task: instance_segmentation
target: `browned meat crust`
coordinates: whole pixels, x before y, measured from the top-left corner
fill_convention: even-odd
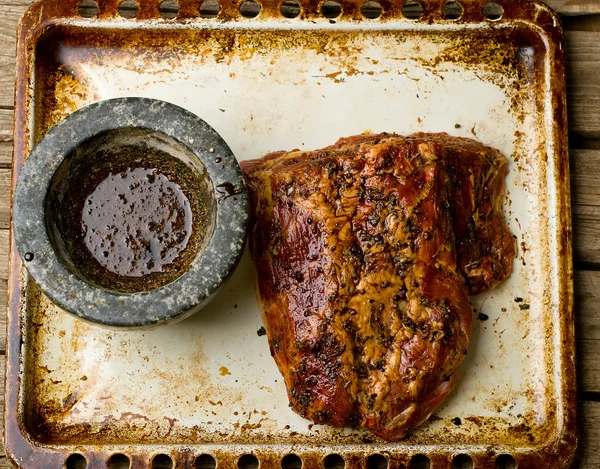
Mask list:
[[[387,440],[396,440],[427,419],[453,387],[458,366],[466,353],[472,324],[472,313],[468,295],[486,291],[509,276],[517,247],[501,213],[507,160],[497,151],[470,139],[450,137],[446,134],[416,134],[409,137],[383,134],[357,136],[339,140],[335,145],[315,152],[280,152],[242,164],[250,187],[252,209],[251,248],[257,272],[257,294],[273,355],[286,383],[291,404],[297,413],[316,422],[339,426],[362,426]]]

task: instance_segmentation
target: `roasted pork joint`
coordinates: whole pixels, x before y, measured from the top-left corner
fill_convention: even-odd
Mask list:
[[[451,137],[445,134],[416,134],[409,137],[381,134],[348,137],[325,149],[312,152],[280,152],[242,164],[251,193],[251,248],[257,274],[257,295],[273,356],[285,380],[291,405],[297,413],[318,423],[339,426],[361,426],[388,440],[396,440],[427,419],[454,386],[457,369],[467,350],[473,317],[468,296],[490,289],[509,275],[517,247],[501,212],[507,160],[497,151],[469,139]]]

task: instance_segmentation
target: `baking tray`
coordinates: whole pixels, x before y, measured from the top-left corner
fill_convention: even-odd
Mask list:
[[[177,18],[162,19],[157,1],[140,0],[136,19],[121,18],[117,0],[100,1],[97,18],[81,18],[76,0],[43,0],[31,6],[19,27],[13,184],[31,148],[54,123],[89,103],[120,96],[143,96],[171,101],[201,116],[225,138],[239,160],[255,158],[275,149],[320,149],[340,137],[366,132],[440,131],[475,138],[502,151],[510,160],[505,209],[520,250],[511,278],[498,288],[472,300],[477,319],[467,357],[461,367],[456,389],[426,424],[398,443],[387,443],[364,431],[312,425],[289,410],[284,384],[269,353],[253,291],[253,273],[247,253],[232,279],[210,306],[185,322],[149,331],[114,331],[87,324],[57,309],[29,279],[11,241],[5,423],[7,455],[21,468],[75,467],[68,455],[83,454],[90,469],[105,468],[112,454],[125,453],[134,469],[156,466],[158,453],[172,457],[176,468],[193,468],[199,455],[210,454],[220,468],[253,467],[253,454],[263,469],[282,467],[282,457],[292,452],[302,459],[304,468],[343,467],[340,458],[325,457],[337,453],[348,467],[416,467],[414,455],[426,455],[433,469],[456,467],[469,456],[477,469],[512,466],[504,454],[512,456],[520,468],[563,468],[571,461],[576,445],[571,239],[562,32],[557,16],[541,2],[498,0],[504,15],[495,22],[483,16],[484,0],[461,1],[464,12],[458,20],[443,18],[441,1],[425,0],[420,20],[403,17],[401,0],[382,0],[383,12],[378,19],[364,19],[360,3],[342,1],[340,18],[323,18],[319,1],[302,1],[299,18],[285,19],[276,0],[263,0],[257,18],[242,17],[239,3],[221,0],[218,18],[201,18],[199,0],[180,0]],[[287,458],[283,467],[297,467]]]

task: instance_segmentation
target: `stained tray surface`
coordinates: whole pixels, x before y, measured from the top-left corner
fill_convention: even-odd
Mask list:
[[[185,462],[204,452],[213,454],[222,467],[248,451],[256,454],[264,467],[279,467],[280,457],[292,451],[319,467],[321,457],[334,451],[346,457],[347,467],[359,467],[370,453],[385,453],[394,468],[418,453],[428,454],[435,468],[445,466],[453,454],[468,453],[478,467],[493,467],[496,454],[510,453],[525,467],[561,467],[569,461],[575,445],[572,403],[574,394],[568,195],[560,25],[546,7],[533,2],[524,14],[511,2],[503,2],[506,17],[495,23],[473,17],[479,2],[467,2],[466,16],[457,23],[441,19],[433,8],[418,22],[394,16],[373,22],[343,17],[333,24],[308,10],[303,19],[285,20],[268,14],[275,6],[263,3],[264,16],[254,20],[238,18],[225,6],[226,21],[194,18],[172,21],[144,18],[144,1],[137,20],[126,20],[101,9],[100,18],[89,20],[70,15],[67,8],[43,13],[43,5],[34,6],[24,21],[20,43],[15,176],[31,146],[62,118],[92,102],[122,96],[144,96],[173,102],[195,113],[220,132],[240,161],[281,149],[316,149],[334,143],[337,138],[365,132],[393,131],[404,134],[420,131],[440,131],[476,139],[503,152],[510,160],[505,208],[509,223],[520,245],[512,276],[500,287],[472,300],[478,318],[455,390],[426,424],[398,443],[386,443],[364,431],[313,425],[290,410],[284,384],[270,355],[266,337],[256,333],[262,325],[254,294],[254,276],[248,253],[220,295],[204,311],[180,323],[148,331],[114,331],[87,324],[59,310],[29,281],[13,247],[10,286],[9,357],[7,393],[7,447],[22,467],[36,467],[24,455],[24,446],[32,446],[49,461],[61,461],[71,452],[85,453],[92,467],[103,467],[105,456],[117,450],[131,455],[138,467],[147,467],[148,455],[165,452]],[[191,9],[182,1],[182,16]]]

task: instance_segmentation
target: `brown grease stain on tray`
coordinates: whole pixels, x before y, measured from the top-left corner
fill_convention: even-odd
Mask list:
[[[239,455],[252,451],[265,469],[280,467],[281,457],[293,448],[307,467],[320,467],[325,454],[336,452],[344,454],[347,468],[364,467],[368,454],[390,451],[390,468],[405,467],[414,453],[426,451],[434,467],[447,464],[454,453],[468,451],[460,448],[466,438],[496,439],[497,448],[468,449],[478,467],[494,467],[498,452],[511,452],[522,466],[541,468],[567,464],[574,448],[574,409],[567,406],[574,403],[573,337],[567,326],[572,318],[569,204],[568,184],[557,180],[561,224],[557,235],[560,269],[559,287],[563,293],[562,344],[558,352],[547,339],[544,353],[550,363],[557,356],[565,366],[561,377],[562,427],[557,427],[556,402],[551,394],[537,396],[547,422],[536,421],[536,414],[520,416],[521,423],[506,432],[501,420],[492,417],[464,419],[460,431],[449,434],[442,446],[433,433],[414,434],[400,444],[404,451],[393,450],[377,441],[355,434],[353,440],[363,438],[363,445],[344,446],[350,435],[339,434],[321,448],[310,446],[312,436],[292,434],[280,441],[280,434],[260,436],[275,446],[255,446],[254,422],[245,423],[248,434],[237,435],[236,444],[249,446],[220,446],[232,438],[229,430],[211,434],[202,428],[183,428],[177,420],[132,413],[105,416],[103,423],[72,427],[61,420],[75,409],[95,383],[94,373],[68,383],[53,381],[53,369],[20,370],[20,344],[26,340],[26,363],[35,364],[48,344],[43,342],[53,328],[47,322],[57,311],[30,282],[25,291],[20,262],[13,245],[11,252],[9,335],[7,370],[7,449],[12,458],[26,467],[60,466],[68,454],[59,444],[75,444],[87,456],[90,468],[104,467],[106,458],[115,451],[132,454],[132,468],[148,467],[151,450],[134,445],[141,442],[164,446],[161,450],[172,454],[180,467],[192,467],[195,456],[203,452],[213,454],[221,467],[236,467]],[[296,31],[205,30],[124,28],[104,29],[66,24],[60,19],[74,16],[77,2],[47,2],[33,7],[20,28],[18,71],[22,81],[17,88],[14,181],[29,149],[29,133],[33,130],[34,142],[64,116],[102,97],[93,78],[77,65],[88,61],[121,62],[132,56],[140,60],[130,62],[131,72],[161,62],[163,69],[156,72],[176,71],[176,63],[191,55],[201,58],[198,63],[207,66],[226,65],[235,59],[249,60],[265,53],[282,56],[290,50],[305,49],[329,56],[342,73],[321,80],[340,79],[340,75],[370,74],[370,70],[356,67],[356,58],[364,52],[359,45],[370,34],[398,37],[416,33],[405,31],[350,32],[328,31],[324,34]],[[562,33],[549,9],[534,2],[528,10],[516,1],[500,1],[504,9],[503,23],[513,22],[513,28],[487,28],[476,31],[418,31],[423,43],[435,43],[441,52],[426,64],[435,75],[446,62],[473,68],[485,60],[488,72],[513,75],[511,94],[515,107],[527,94],[533,93],[538,110],[550,95],[555,113],[554,138],[557,155],[547,155],[542,149],[535,157],[554,160],[558,174],[567,174],[563,66],[560,45]],[[58,343],[65,353],[74,353],[89,339],[89,325],[75,321]],[[481,1],[467,1],[458,25],[481,21]],[[442,1],[427,1],[420,25],[439,22]],[[343,0],[340,23],[360,20],[360,3]],[[382,24],[401,18],[401,1],[381,1],[384,10]],[[180,0],[180,17],[173,24],[196,18],[199,1]],[[301,20],[320,21],[320,1],[302,2]],[[223,2],[219,22],[241,22],[237,3]],[[140,21],[159,18],[156,1],[140,0]],[[558,58],[551,61],[551,90],[532,86],[544,77],[545,56],[549,52]],[[107,21],[117,16],[117,0],[101,2],[99,18]],[[260,20],[279,18],[279,2],[265,1]],[[148,357],[143,350],[128,350],[123,359],[135,356],[142,361],[159,359],[160,353]],[[203,384],[209,376],[199,367],[185,377]],[[25,415],[19,412],[19,376],[29,392],[24,395]],[[211,398],[209,389],[207,396],[170,396],[196,403]],[[516,154],[519,171],[527,171],[528,163]],[[195,359],[201,364],[206,358],[199,346]],[[34,103],[30,98],[28,84],[35,84]],[[126,351],[129,344],[121,338],[117,346]],[[175,381],[182,376],[176,372],[164,378]],[[33,129],[29,126],[30,109],[34,108]],[[117,338],[107,333],[101,340],[111,342]],[[157,402],[153,415],[159,416],[161,402]],[[545,317],[543,327],[548,328],[552,317]],[[45,444],[33,447],[30,437]],[[40,399],[46,394],[56,396],[53,400]],[[515,135],[516,148],[524,136]],[[92,448],[94,440],[107,446]],[[509,404],[498,398],[499,409]],[[539,393],[539,389],[527,389],[527,393]],[[22,306],[27,309],[26,317],[21,316]],[[548,376],[548,389],[555,378]],[[38,57],[33,66],[33,51]],[[444,425],[438,420],[431,425]],[[432,450],[423,445],[436,445]]]

